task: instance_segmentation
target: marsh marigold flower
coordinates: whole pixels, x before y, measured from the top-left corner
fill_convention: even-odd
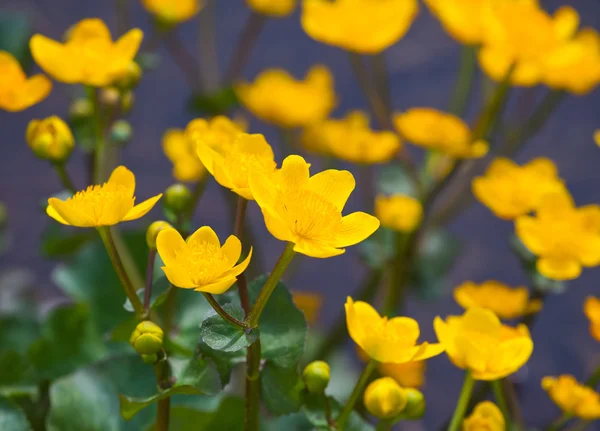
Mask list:
[[[473,410],[472,414],[464,420],[462,430],[465,431],[505,431],[505,420],[503,415],[499,408],[493,403],[489,401],[484,401],[477,404]]]
[[[437,316],[434,321],[434,328],[440,342],[444,347],[449,358],[458,368],[470,370],[474,379],[479,380],[496,380],[507,376],[515,372],[527,362],[533,350],[533,342],[526,326],[522,324],[515,328],[502,324],[497,316],[490,310],[475,307],[469,309],[461,316],[449,316],[445,321]]]
[[[414,108],[394,116],[395,127],[403,138],[415,145],[434,150],[455,158],[479,158],[485,156],[488,151],[488,143],[483,140],[473,141],[472,133],[468,125],[462,120],[454,115],[429,108]]]
[[[516,234],[526,247],[538,257],[537,268],[542,275],[548,278],[558,280],[567,280],[576,278],[581,274],[582,266],[591,267],[600,265],[600,205],[588,205],[576,209],[572,197],[566,192],[545,195],[534,216],[521,216],[516,221]]]
[[[73,136],[69,127],[63,120],[56,116],[52,116],[42,120],[34,119],[29,122],[26,132],[26,140],[29,146],[38,157],[57,163],[64,162],[70,155],[74,147],[75,143]]]
[[[247,5],[256,12],[267,16],[276,18],[280,17],[284,17],[292,13],[296,6],[297,0],[246,0]]]
[[[34,35],[29,43],[33,57],[38,65],[47,73],[57,80],[69,84],[82,84],[97,87],[103,87],[111,84],[116,80],[129,73],[129,67],[138,51],[143,35],[142,31],[138,29],[132,29],[114,42],[108,29],[101,19],[84,19],[70,29],[65,43],[60,43],[39,34]]]
[[[196,154],[196,144],[188,136],[184,130],[178,129],[169,129],[163,134],[162,143],[163,150],[168,159],[173,163],[172,175],[176,180],[184,182],[195,182],[200,180],[205,177],[208,172]]]
[[[405,390],[393,379],[388,377],[384,377],[375,380],[368,385],[363,396],[364,405],[371,414],[380,419],[392,419],[401,413],[407,405],[407,396]]]
[[[355,302],[348,296],[345,306],[347,326],[351,338],[370,358],[378,362],[396,364],[422,360],[438,355],[444,351],[444,347],[440,344],[430,344],[426,342],[417,344],[420,333],[419,324],[414,320],[407,317],[399,317],[391,318],[383,317],[368,303],[360,301]]]
[[[586,298],[584,305],[584,311],[586,315],[590,322],[589,329],[592,336],[598,341],[600,341],[600,299],[591,295],[590,297]]]
[[[383,226],[397,231],[406,232],[411,232],[419,225],[422,219],[423,208],[419,200],[407,195],[396,194],[391,196],[377,195],[375,203],[375,214]]]
[[[538,208],[542,199],[546,194],[564,191],[565,187],[562,181],[558,176],[557,168],[551,160],[546,158],[537,158],[522,166],[518,165],[508,158],[497,158],[491,163],[484,176],[477,177],[473,180],[472,187],[475,197],[492,211],[496,216],[508,220],[530,213]]]
[[[358,53],[369,54],[379,53],[395,43],[405,35],[415,18],[419,8],[417,0],[337,0],[333,1],[325,0],[304,0],[301,21],[304,31],[311,37],[320,42]]]
[[[580,383],[571,375],[562,375],[557,377],[544,377],[542,380],[542,387],[564,413],[588,420],[600,419],[600,395],[592,388]]]
[[[204,0],[142,0],[142,4],[147,11],[156,17],[159,21],[168,25],[174,25],[188,20],[195,16],[204,6]]]
[[[157,250],[164,264],[162,268],[169,282],[178,287],[214,294],[222,294],[236,282],[237,278],[247,267],[251,259],[252,248],[244,261],[237,265],[241,255],[241,241],[233,235],[229,236],[222,246],[215,232],[209,226],[203,226],[191,235],[185,241],[176,229],[167,229],[159,233],[157,240]]]
[[[327,170],[310,177],[309,166],[301,156],[291,155],[285,159],[280,169],[270,173],[257,170],[250,173],[249,183],[252,194],[262,211],[267,229],[277,239],[294,243],[294,251],[316,258],[325,258],[339,255],[345,252],[344,247],[354,245],[364,240],[377,230],[379,222],[376,218],[363,212],[356,212],[342,217],[342,210],[355,185],[354,177],[349,171]]]
[[[98,227],[114,225],[121,222],[134,220],[140,218],[150,211],[163,194],[159,194],[134,206],[135,178],[133,173],[123,166],[116,167],[107,182],[102,185],[89,186],[86,190],[78,192],[72,197],[64,201],[57,198],[49,198],[46,211],[49,216],[62,224],[80,227]]]
[[[484,21],[484,8],[489,6],[491,0],[424,0],[430,10],[440,21],[445,30],[454,38],[464,44],[475,45],[480,43],[484,35],[485,26]]]
[[[269,69],[263,72],[255,79],[254,83],[239,83],[235,86],[235,90],[242,104],[254,115],[263,121],[287,128],[302,127],[325,119],[335,106],[336,100],[333,85],[333,77],[329,69],[324,66],[314,66],[308,72],[303,80],[297,80],[286,71],[281,69]]]
[[[21,111],[39,102],[47,97],[51,90],[52,84],[48,78],[42,75],[35,75],[30,78],[27,78],[18,60],[11,54],[5,51],[0,51],[0,75],[2,78],[0,81],[0,109],[12,112]]]

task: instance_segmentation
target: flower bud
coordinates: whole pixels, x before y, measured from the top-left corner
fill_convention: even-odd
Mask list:
[[[88,119],[93,115],[94,111],[93,105],[88,99],[84,98],[79,98],[74,100],[71,104],[69,108],[69,117],[70,121],[75,122],[80,122],[84,121]]]
[[[149,355],[157,353],[161,349],[163,341],[163,330],[157,325],[150,321],[144,321],[139,323],[130,338],[130,343],[139,354],[145,355]]]
[[[402,413],[404,418],[411,420],[416,420],[420,419],[424,416],[425,410],[426,405],[423,393],[417,389],[411,388],[406,388],[405,391],[407,402],[406,406]]]
[[[407,398],[405,390],[399,386],[395,380],[389,377],[384,377],[373,381],[366,389],[364,395],[364,403],[368,411],[373,415],[380,419],[392,419],[401,413],[407,405]]]
[[[146,232],[146,241],[149,249],[154,250],[156,249],[156,240],[158,235],[161,231],[172,227],[168,222],[164,221],[154,221],[148,228]]]
[[[303,379],[309,392],[314,393],[323,393],[327,387],[330,380],[330,367],[325,361],[314,361],[306,366],[302,374]]]
[[[118,78],[115,83],[119,88],[128,90],[136,87],[138,84],[142,76],[142,70],[136,61],[131,61],[128,65],[125,73]]]
[[[166,189],[164,199],[164,207],[176,213],[179,213],[187,209],[191,202],[192,196],[191,192],[189,188],[182,184],[178,183],[170,186]]]
[[[142,359],[145,363],[153,365],[154,364],[158,361],[158,355],[155,353],[151,354],[143,354],[141,355]]]
[[[103,88],[100,92],[99,98],[101,103],[106,106],[116,106],[120,102],[121,96],[120,92],[117,88],[113,87],[106,87],[108,88]]]
[[[53,116],[42,120],[31,120],[27,128],[26,135],[26,140],[28,144],[34,152],[39,158],[51,161],[55,163],[61,163],[67,160],[71,153],[75,143],[71,131],[66,123],[58,117]]]
[[[118,120],[112,125],[111,130],[111,138],[114,143],[121,145],[125,145],[131,141],[133,134],[133,130],[129,122],[125,120]]]

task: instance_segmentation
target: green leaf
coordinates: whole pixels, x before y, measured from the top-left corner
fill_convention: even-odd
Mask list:
[[[16,11],[9,11],[5,9],[0,12],[0,50],[9,51],[20,63],[24,70],[28,71],[32,65],[32,58],[29,49],[29,40],[32,34],[31,20],[25,13]]]
[[[9,315],[0,318],[0,349],[10,346],[10,349],[21,353],[25,353],[33,342],[40,336],[41,330],[41,325],[37,320],[25,315]]]
[[[268,361],[261,373],[261,387],[263,398],[265,405],[270,412],[276,415],[283,415],[293,413],[298,411],[302,405],[302,396],[304,388],[304,384],[298,373],[297,368],[280,368]]]
[[[300,413],[295,413],[297,414],[292,414],[278,417],[272,420],[267,423],[267,431],[279,431],[283,430],[288,431],[312,431],[316,428],[309,422],[304,414]]]
[[[55,258],[69,256],[76,252],[83,246],[94,238],[94,232],[88,230],[78,229],[74,231],[62,227],[55,223],[49,223],[42,236],[40,248],[42,256],[49,258]]]
[[[200,329],[200,338],[202,342],[212,349],[224,352],[235,352],[250,346],[258,337],[258,331],[254,329],[244,330],[239,327],[234,325],[217,314],[215,314],[204,320]],[[244,319],[244,313],[240,306],[235,304],[230,303],[224,305],[223,309],[233,317],[242,320]]]
[[[174,304],[172,305],[175,311],[173,313],[174,325],[178,330],[172,341],[181,346],[191,351],[195,350],[199,341],[199,329],[203,321],[214,312],[202,294],[191,289],[176,289],[174,292]],[[161,312],[167,312],[166,308],[172,306],[167,301],[161,308]]]
[[[229,383],[233,368],[237,365],[245,362],[246,358],[246,354],[245,350],[241,350],[234,352],[224,352],[212,349],[202,342],[197,346],[203,357],[207,358],[213,361],[220,376],[222,387]]]
[[[305,404],[303,408],[303,411],[306,417],[312,425],[319,429],[330,429],[324,411],[324,396],[319,394],[313,394],[305,393]],[[375,428],[367,422],[357,413],[353,411],[343,431],[373,431]],[[338,417],[343,408],[333,397],[328,397],[332,417],[334,418]]]
[[[190,111],[191,110],[196,113],[213,116],[225,114],[240,105],[235,93],[232,87],[226,87],[209,94],[194,95],[189,102]]]
[[[0,352],[0,386],[14,385],[21,384],[29,381],[32,374],[32,365],[24,355],[14,350],[7,350]]]
[[[16,404],[5,398],[0,397],[0,430],[5,431],[31,431],[31,427],[23,412]]]

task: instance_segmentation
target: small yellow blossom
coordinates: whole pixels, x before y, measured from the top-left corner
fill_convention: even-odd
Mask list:
[[[196,154],[196,146],[194,142],[190,140],[184,130],[178,129],[168,129],[163,136],[162,143],[163,150],[168,159],[173,163],[173,169],[172,173],[173,177],[179,181],[186,182],[195,182],[200,180],[206,176],[206,169]]]
[[[593,296],[591,296],[585,299],[584,310],[585,314],[589,320],[590,324],[589,329],[592,336],[598,341],[600,341],[600,299]]]
[[[463,283],[454,289],[454,298],[459,305],[466,309],[474,307],[479,307],[489,309],[502,319],[513,319],[537,312],[541,310],[543,303],[539,300],[529,300],[529,290],[524,286],[512,288],[495,280],[489,280],[479,284],[469,281]]]
[[[103,87],[128,74],[130,65],[138,51],[143,35],[142,31],[138,29],[132,29],[114,42],[108,29],[101,19],[84,19],[74,26],[69,32],[66,42],[62,44],[39,34],[34,35],[31,39],[30,46],[33,57],[38,65],[56,80],[70,84],[82,84],[97,87]]]
[[[393,379],[388,377],[384,377],[375,380],[368,385],[363,396],[364,405],[371,414],[380,419],[391,419],[397,416],[403,411],[407,404],[407,396],[405,390]]]
[[[455,158],[480,158],[487,154],[489,146],[487,142],[483,140],[473,141],[472,132],[466,123],[454,115],[429,108],[414,108],[394,116],[395,126],[403,138],[415,145],[440,152]]]
[[[332,73],[324,66],[319,65],[311,68],[307,73],[304,80],[297,80],[286,71],[281,69],[269,69],[263,72],[256,78],[254,83],[239,82],[235,87],[236,92],[242,104],[254,115],[263,121],[287,128],[301,127],[326,119],[336,103]]]
[[[198,140],[197,152],[198,156],[206,168],[215,178],[218,183],[250,201],[255,199],[249,185],[249,177],[250,173],[262,172],[269,173],[275,170],[276,165],[272,149],[262,134],[249,134],[243,133],[238,135],[230,147],[215,149],[201,139]]]
[[[304,31],[312,38],[320,42],[362,54],[377,54],[395,43],[404,36],[412,24],[418,12],[419,6],[417,0],[380,0],[376,1],[368,0],[304,0],[301,21]]]
[[[51,81],[46,77],[42,75],[37,75],[27,78],[19,63],[16,58],[6,51],[0,51],[0,75],[2,78],[0,81],[0,109],[12,112],[16,112],[21,111],[45,99],[51,91],[52,85]]]
[[[423,386],[425,378],[424,373],[425,375],[426,361],[412,361],[400,364],[388,363],[382,363],[378,365],[378,370],[381,375],[393,378],[395,381],[403,387],[416,389]]]
[[[301,310],[304,314],[307,322],[310,325],[314,324],[318,319],[323,303],[323,295],[318,293],[297,291],[292,291],[292,295],[293,301],[297,308]]]
[[[546,158],[537,158],[522,166],[518,165],[508,158],[497,158],[490,165],[485,175],[474,179],[472,185],[473,192],[476,198],[490,209],[496,216],[508,220],[530,213],[538,208],[542,199],[546,194],[558,192],[565,190],[563,182],[558,176],[557,168],[551,160]]]
[[[33,119],[29,122],[26,132],[26,141],[30,147],[38,157],[57,163],[62,163],[69,157],[74,147],[75,143],[73,136],[69,127],[63,120],[56,116],[52,116],[42,120]]]
[[[441,344],[430,344],[426,342],[416,345],[420,332],[418,323],[413,319],[406,317],[397,317],[389,319],[381,316],[372,306],[365,302],[360,301],[354,302],[349,296],[345,305],[347,326],[351,338],[370,358],[380,363],[397,364],[422,360],[441,354],[445,350]]]
[[[309,166],[301,156],[291,155],[284,160],[281,169],[274,171],[271,175],[258,171],[251,172],[249,184],[253,196],[261,208],[267,229],[277,239],[294,243],[294,251],[316,258],[325,258],[339,255],[345,252],[344,247],[354,245],[364,240],[379,228],[379,221],[374,217],[363,212],[356,212],[342,217],[342,210],[355,185],[354,177],[349,171],[327,170],[310,177]]]
[[[384,163],[390,161],[401,148],[400,138],[394,133],[387,131],[376,132],[371,129],[369,123],[369,116],[363,111],[353,111],[343,119],[329,119],[308,127],[303,134],[303,144],[308,149],[313,149],[318,152],[334,156],[340,159],[355,163],[368,165],[369,164]]]
[[[551,398],[565,414],[573,415],[586,420],[594,420],[600,418],[600,395],[594,389],[580,383],[571,375],[562,375],[557,377],[544,377],[542,380],[542,387],[548,393]]]
[[[458,368],[470,370],[474,379],[479,380],[496,380],[507,376],[515,372],[527,362],[533,350],[533,342],[526,326],[522,324],[514,328],[502,324],[497,316],[491,310],[476,307],[468,309],[462,316],[449,316],[445,321],[437,316],[434,321],[434,328],[440,342],[444,347],[449,358]]]
[[[142,4],[147,11],[153,15],[159,20],[165,24],[174,25],[188,20],[195,16],[204,6],[204,0],[142,0]]]
[[[157,353],[161,350],[163,343],[164,333],[160,326],[146,319],[138,324],[130,337],[130,343],[139,354],[146,355]]]
[[[391,196],[377,195],[375,205],[375,212],[376,216],[380,221],[382,226],[398,231],[405,232],[411,232],[419,225],[422,219],[423,210],[421,202],[419,200],[407,195],[396,194]]]
[[[465,44],[474,45],[479,44],[482,40],[485,33],[484,16],[484,9],[491,2],[488,0],[424,0],[430,10],[440,21],[446,31],[455,39]]]
[[[46,211],[49,216],[62,224],[80,227],[93,227],[110,226],[121,222],[134,220],[140,218],[150,211],[163,194],[159,194],[134,206],[135,178],[132,172],[123,166],[116,167],[107,182],[102,185],[89,186],[86,190],[78,192],[72,197],[64,201],[57,198],[49,198]]]
[[[582,267],[592,267],[600,264],[600,205],[589,205],[577,208],[568,192],[547,194],[543,199],[537,211],[535,216],[522,216],[516,219],[516,232],[518,237],[529,250],[538,257],[537,264],[538,271],[545,277],[556,280],[568,280],[577,278],[582,271]]]
[[[472,414],[464,420],[462,430],[465,431],[505,431],[505,420],[503,415],[499,408],[493,403],[489,401],[484,401],[477,404],[473,410]]]
[[[284,17],[292,13],[296,6],[298,0],[246,0],[247,5],[256,12],[270,17],[277,18]]]
[[[245,271],[251,259],[252,248],[244,261],[236,265],[241,255],[241,241],[233,235],[229,236],[222,246],[215,232],[209,226],[203,226],[191,235],[185,241],[176,229],[167,229],[160,232],[157,239],[157,250],[164,264],[162,268],[169,282],[178,287],[214,294],[221,294],[228,290],[236,281],[238,276]]]

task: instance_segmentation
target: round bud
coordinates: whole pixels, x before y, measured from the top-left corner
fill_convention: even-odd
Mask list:
[[[405,391],[407,402],[406,406],[403,412],[403,415],[406,419],[415,420],[421,419],[424,415],[426,406],[425,398],[422,392],[416,389],[412,388],[406,388]]]
[[[130,343],[139,354],[145,355],[149,355],[157,353],[162,348],[163,338],[164,335],[162,329],[154,323],[150,321],[144,321],[139,323],[130,338]]]
[[[133,131],[132,127],[128,121],[124,120],[115,121],[111,128],[111,138],[114,143],[121,145],[125,145],[131,141],[133,135]]]
[[[141,356],[143,361],[148,364],[152,365],[156,363],[158,360],[158,355],[155,353],[151,354],[142,354]]]
[[[54,163],[62,163],[67,160],[71,153],[75,144],[74,138],[68,125],[61,119],[55,115],[42,120],[31,120],[27,127],[26,136],[26,141],[35,154],[42,159],[48,160]]]
[[[117,88],[113,87],[106,87],[108,88],[103,88],[100,92],[99,98],[101,103],[106,106],[116,106],[120,102],[121,96],[120,92]]]
[[[302,374],[303,379],[309,392],[314,393],[323,393],[327,387],[330,380],[330,367],[325,361],[314,361],[306,366]]]
[[[164,207],[176,213],[179,213],[187,209],[191,202],[192,194],[189,188],[182,184],[178,183],[170,186],[166,189],[164,199]]]
[[[135,100],[135,96],[133,92],[131,91],[127,91],[121,95],[121,109],[123,113],[127,113],[130,112],[133,107]]]
[[[93,115],[94,111],[93,105],[88,99],[84,98],[79,98],[74,100],[71,104],[69,108],[69,117],[70,121],[75,122],[79,122],[84,121],[88,119]]]
[[[142,76],[142,70],[136,61],[131,61],[128,65],[126,70],[124,74],[119,77],[115,82],[118,87],[124,89],[130,89],[135,88],[138,84]]]
[[[384,377],[373,381],[366,389],[363,398],[365,406],[370,413],[380,419],[392,419],[401,413],[407,405],[407,397],[404,389],[392,378],[388,377]]]
[[[147,244],[150,249],[155,250],[156,248],[156,240],[160,232],[166,229],[173,228],[168,222],[164,221],[154,221],[148,228],[146,232],[146,240]]]

